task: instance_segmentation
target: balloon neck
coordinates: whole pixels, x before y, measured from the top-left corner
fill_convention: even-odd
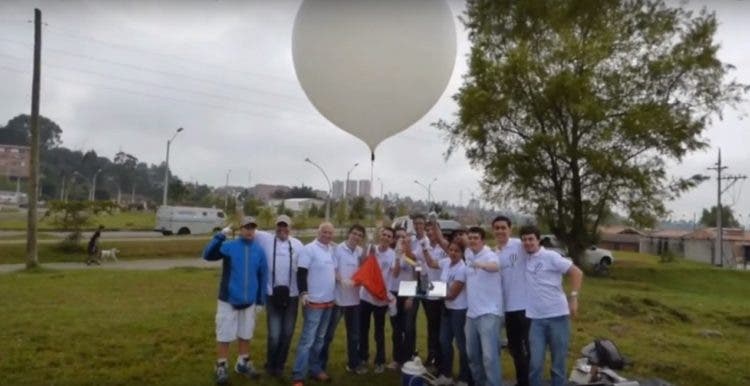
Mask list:
[[[374,152],[371,152],[371,161],[374,162],[375,158]]]

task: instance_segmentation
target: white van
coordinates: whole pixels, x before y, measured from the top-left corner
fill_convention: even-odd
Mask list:
[[[214,208],[191,207],[181,206],[160,206],[157,211],[155,231],[161,232],[164,236],[174,234],[182,235],[195,234],[203,234],[217,231],[223,228],[226,221],[225,215],[222,210]]]

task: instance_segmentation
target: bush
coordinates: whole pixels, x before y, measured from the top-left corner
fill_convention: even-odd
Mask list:
[[[665,251],[659,255],[659,262],[662,263],[671,263],[677,261],[678,257],[674,252],[670,251]]]

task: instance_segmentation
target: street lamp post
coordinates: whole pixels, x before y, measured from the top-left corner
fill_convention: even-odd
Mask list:
[[[430,205],[432,200],[431,191],[431,187],[433,183],[437,181],[437,178],[435,178],[427,185],[425,185],[417,180],[414,180],[414,182],[426,190],[427,194],[427,198],[428,208]]]
[[[381,178],[379,177],[378,176],[378,180],[380,183],[380,199],[383,200],[384,200],[383,191],[383,182]]]
[[[346,176],[346,185],[344,191],[344,197],[345,201],[346,201],[348,194],[348,185],[350,177],[350,173],[357,167],[359,163],[357,161],[347,173]]]
[[[332,186],[330,180],[325,172],[322,167],[308,158],[307,157],[304,161],[311,164],[321,171],[321,172],[324,176],[328,184],[329,189],[328,190],[326,202],[326,213],[325,217],[326,221],[330,221],[330,201],[332,190]]]
[[[227,210],[229,194],[228,184],[230,175],[231,173],[231,169],[228,169],[226,176],[225,185],[225,201],[224,206],[225,210]]]
[[[168,201],[168,186],[170,173],[169,170],[169,161],[170,147],[171,143],[175,138],[184,128],[180,127],[176,131],[172,137],[167,141],[166,154],[165,177],[164,181],[163,198],[163,203],[162,205],[166,206]]]
[[[89,196],[89,200],[91,201],[95,201],[96,182],[98,174],[103,170],[100,167],[94,174],[92,178],[92,182],[91,189]]]

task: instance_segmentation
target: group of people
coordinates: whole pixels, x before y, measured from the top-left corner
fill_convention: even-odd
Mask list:
[[[360,225],[350,226],[345,242],[333,243],[335,229],[331,223],[321,223],[316,239],[306,245],[290,235],[291,219],[283,214],[277,218],[275,233],[261,231],[253,217],[244,217],[239,225],[239,237],[229,241],[230,227],[216,234],[204,250],[204,259],[223,261],[216,316],[217,360],[215,370],[217,383],[226,383],[229,377],[229,344],[237,340],[239,354],[233,370],[253,379],[260,376],[250,359],[250,341],[253,335],[257,310],[265,306],[268,332],[265,372],[272,377],[282,377],[300,308],[302,313],[302,328],[292,369],[292,384],[302,386],[307,379],[328,382],[329,349],[342,318],[346,332],[346,371],[357,374],[370,372],[370,329],[372,325],[375,344],[372,372],[398,369],[417,354],[417,314],[421,304],[427,320],[427,366],[438,372],[437,385],[502,385],[500,357],[501,327],[505,325],[509,350],[513,358],[517,385],[540,385],[546,350],[551,352],[552,386],[564,385],[571,315],[575,317],[583,274],[570,260],[540,246],[540,230],[532,225],[521,227],[519,239],[511,238],[512,224],[509,218],[500,215],[491,223],[497,246],[492,250],[485,242],[485,229],[478,227],[452,233],[446,240],[436,221],[429,221],[422,215],[412,216],[413,230],[380,227],[371,244],[365,247],[366,230]],[[399,283],[416,279],[420,272],[430,280],[446,282],[446,296],[399,296]],[[368,256],[374,256],[387,289],[386,295],[370,292],[356,277]],[[391,362],[386,363],[385,317],[390,319],[392,329]],[[459,370],[454,384],[453,371],[454,350],[458,356]],[[564,293],[562,277],[569,276],[569,293]]]

